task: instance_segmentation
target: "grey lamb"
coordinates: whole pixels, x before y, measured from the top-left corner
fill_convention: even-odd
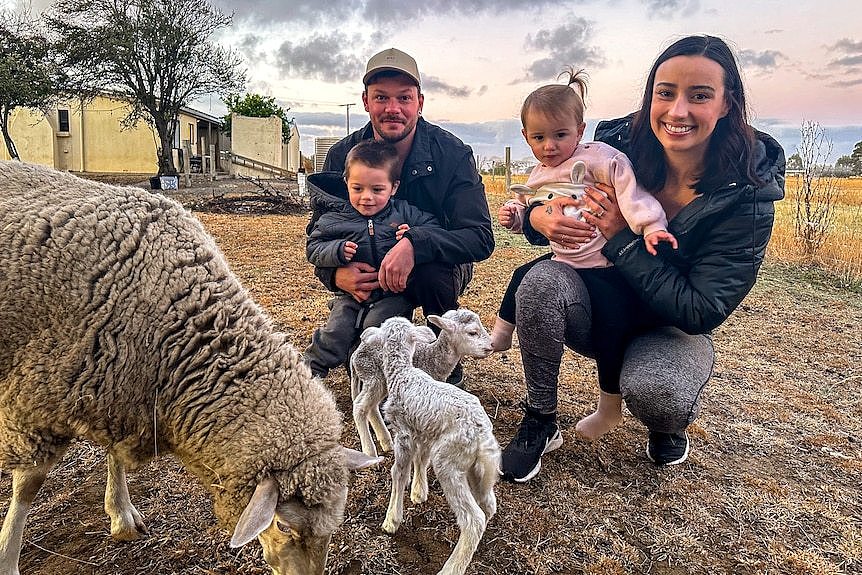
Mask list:
[[[323,573],[330,536],[343,520],[349,470],[378,462],[339,445],[341,418],[330,393],[311,375],[301,358],[244,289],[201,224],[178,203],[140,189],[99,184],[46,168],[0,161],[0,468],[12,471],[13,494],[0,534],[0,575],[16,575],[27,513],[46,475],[74,439],[83,438],[106,447],[109,465],[104,507],[111,520],[112,537],[133,540],[147,531],[143,519],[130,500],[124,474],[159,454],[173,453],[211,493],[218,520],[233,530],[233,547],[260,538],[266,560],[277,575]]]

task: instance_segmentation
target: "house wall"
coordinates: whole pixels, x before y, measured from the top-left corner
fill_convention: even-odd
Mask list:
[[[41,112],[18,108],[10,115],[8,125],[10,134],[22,161],[31,163],[54,166],[54,140],[52,127]],[[4,143],[0,152],[0,159],[9,160],[10,156]]]
[[[122,100],[99,95],[82,108],[78,100],[72,100],[61,103],[46,116],[42,112],[21,108],[14,109],[9,120],[10,132],[23,161],[51,166],[61,170],[88,172],[154,174],[159,170],[156,152],[158,141],[155,131],[142,121],[130,129],[123,129],[121,121],[129,112],[129,105]],[[202,134],[198,133],[198,118],[182,111],[178,118],[179,133],[174,145],[190,140],[193,155],[209,155],[209,148],[199,149]],[[59,132],[58,108],[69,110],[69,132]],[[10,159],[4,145],[0,146],[0,159]],[[215,141],[218,129],[214,126],[212,132]]]

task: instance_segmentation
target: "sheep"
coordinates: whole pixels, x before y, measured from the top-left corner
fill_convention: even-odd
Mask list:
[[[230,546],[239,547],[257,537],[263,546],[264,557],[276,575],[323,573],[331,534],[342,522],[347,493],[348,471],[380,462],[340,446],[341,418],[331,394],[312,375],[299,354],[244,289],[201,224],[177,202],[137,188],[108,186],[45,168],[0,161],[0,469],[11,470],[13,493],[0,533],[0,575],[17,574],[26,516],[47,473],[77,437],[106,447],[108,471],[105,505],[114,539],[133,540],[148,532],[142,516],[131,503],[124,475],[158,455],[172,452],[212,494],[215,514],[224,526],[233,530]]]
[[[430,462],[451,508],[455,514],[461,533],[453,551],[437,575],[460,575],[464,573],[484,533],[487,523],[496,511],[495,484],[499,476],[501,452],[493,433],[491,422],[477,398],[464,390],[437,380],[412,364],[413,356],[417,342],[431,343],[432,338],[426,329],[418,328],[405,318],[395,317],[385,321],[378,332],[370,334],[370,339],[380,341],[383,354],[383,370],[389,386],[389,395],[384,405],[384,411],[394,430],[394,460],[391,470],[392,482],[390,499],[382,530],[393,535],[400,527],[403,517],[403,497],[412,464],[414,481],[411,491],[411,500],[418,505],[427,499],[427,469]]]
[[[391,436],[380,416],[379,407],[388,392],[382,370],[382,354],[380,344],[374,345],[369,340],[380,341],[369,336],[380,332],[378,327],[369,327],[362,333],[359,344],[349,360],[354,422],[360,438],[362,452],[371,457],[377,457],[377,451],[369,429],[370,424],[385,453],[391,451]],[[440,328],[440,333],[436,340],[429,344],[419,341],[413,358],[414,364],[437,380],[445,381],[459,361],[464,357],[485,358],[493,352],[490,336],[476,313],[468,309],[447,310],[442,316],[429,315],[427,320]]]

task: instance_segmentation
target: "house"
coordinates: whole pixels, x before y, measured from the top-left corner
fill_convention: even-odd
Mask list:
[[[136,126],[125,128],[122,124],[130,109],[129,103],[121,97],[104,94],[82,104],[77,100],[70,100],[45,113],[37,110],[18,108],[9,117],[9,130],[22,161],[50,166],[61,170],[79,172],[153,174],[159,170],[156,153],[158,139],[155,130],[142,120]],[[179,170],[180,151],[188,141],[194,157],[208,156],[210,143],[216,146],[216,159],[224,144],[219,136],[219,130],[222,122],[220,118],[184,106],[179,114],[174,140],[175,162]],[[2,146],[0,159],[10,159],[7,150]]]

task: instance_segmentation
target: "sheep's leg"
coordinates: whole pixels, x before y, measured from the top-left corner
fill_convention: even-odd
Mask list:
[[[484,513],[487,520],[490,520],[492,516],[496,513],[497,503],[494,491],[494,486],[499,476],[499,463],[493,458],[483,457],[481,454],[476,461],[468,474],[468,478],[473,496]]]
[[[380,412],[379,403],[373,406],[369,414],[371,425],[378,440],[382,451],[385,452],[391,452],[393,448],[392,445],[392,438],[383,420]]]
[[[437,575],[463,575],[467,568],[484,533],[487,522],[485,514],[479,506],[473,496],[468,485],[466,474],[458,470],[450,469],[443,469],[445,465],[435,465],[434,470],[450,507],[454,512],[461,532],[453,552]]]
[[[148,533],[143,517],[131,503],[124,465],[115,457],[110,452],[107,457],[108,474],[104,502],[104,508],[111,520],[111,537],[119,541],[129,541],[137,539],[143,534]]]
[[[427,499],[428,489],[427,471],[429,464],[429,448],[425,445],[417,445],[414,453],[413,462],[413,475],[411,491],[411,502],[418,504],[424,503]]]
[[[372,410],[376,410],[376,406],[369,405],[369,395],[364,388],[357,396],[353,404],[353,416],[355,425],[360,438],[361,448],[364,454],[370,457],[377,457],[377,452],[369,427],[370,414]]]
[[[372,399],[369,403],[369,410],[368,415],[370,419],[370,423],[379,442],[383,452],[391,452],[393,448],[392,438],[382,418],[380,410],[380,405],[385,399],[388,391],[383,379],[376,381],[374,386]]]
[[[19,575],[18,564],[23,541],[23,533],[27,517],[32,504],[49,470],[54,466],[56,458],[40,465],[23,469],[12,469],[12,497],[0,533],[0,575]]]
[[[410,474],[412,451],[409,440],[405,439],[402,434],[397,434],[395,440],[395,458],[391,469],[392,483],[389,505],[382,528],[386,533],[395,534],[403,520],[403,504],[404,494]]]

